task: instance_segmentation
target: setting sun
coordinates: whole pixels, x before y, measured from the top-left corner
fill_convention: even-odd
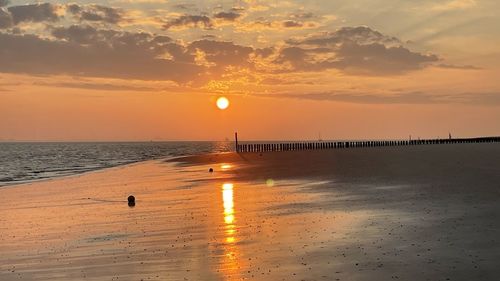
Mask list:
[[[217,107],[222,110],[226,109],[227,107],[228,109],[229,104],[229,100],[225,97],[219,97],[216,102]]]

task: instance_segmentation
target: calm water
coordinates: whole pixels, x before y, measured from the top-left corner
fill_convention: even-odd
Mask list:
[[[74,174],[145,160],[203,153],[231,151],[233,143],[229,142],[149,142],[139,143],[134,143],[0,143],[0,186],[26,182],[47,178]]]

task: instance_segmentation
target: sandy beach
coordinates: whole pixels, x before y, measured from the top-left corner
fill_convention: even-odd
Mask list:
[[[500,245],[500,144],[457,144],[410,147],[395,147],[256,153],[223,153],[145,162],[28,184],[0,188],[0,280],[396,280],[497,280],[499,275]],[[136,207],[129,207],[125,199],[131,194],[136,196]]]

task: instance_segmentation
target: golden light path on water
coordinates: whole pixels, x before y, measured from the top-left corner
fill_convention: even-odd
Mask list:
[[[234,210],[233,189],[233,184],[229,183],[225,183],[222,187],[223,197],[224,216],[224,220],[226,224],[226,230],[230,229],[234,229]]]
[[[232,168],[232,165],[230,164],[221,164],[220,166],[222,171],[224,171],[228,170]]]
[[[237,248],[236,241],[237,243],[236,234],[235,216],[234,203],[234,185],[231,183],[224,183],[222,186],[223,212],[224,218],[224,235],[225,239],[224,252],[224,256],[223,261],[221,265],[221,270],[225,272],[225,276],[228,280],[232,280],[233,278],[237,278],[239,270],[239,266]]]

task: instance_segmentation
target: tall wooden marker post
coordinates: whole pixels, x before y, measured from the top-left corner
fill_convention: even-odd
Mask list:
[[[238,141],[238,136],[236,131],[235,134],[235,148],[236,152],[239,152]]]

